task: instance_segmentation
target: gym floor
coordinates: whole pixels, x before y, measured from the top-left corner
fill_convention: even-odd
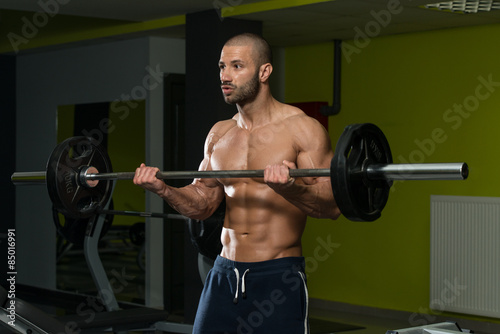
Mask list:
[[[117,300],[137,304],[144,304],[144,287],[145,272],[141,268],[140,249],[125,241],[121,242],[116,240],[101,249],[101,259],[110,279],[114,277],[126,277],[126,283],[115,292]],[[384,318],[374,315],[359,314],[335,310],[326,310],[319,305],[312,304],[310,311],[311,317],[317,318],[343,324],[352,325],[358,328],[347,329],[346,333],[361,334],[385,334],[388,330],[392,330],[411,327],[407,321]],[[87,267],[84,256],[81,250],[77,248],[72,248],[60,257],[57,268],[58,282],[58,289],[88,295],[95,295],[97,290]],[[174,321],[182,321],[182,309],[172,314]],[[475,330],[476,334],[493,334],[495,333]],[[63,306],[59,306],[57,313],[63,313]]]

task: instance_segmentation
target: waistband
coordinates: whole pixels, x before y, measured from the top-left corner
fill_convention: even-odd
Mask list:
[[[236,267],[239,271],[244,272],[248,270],[252,272],[252,274],[267,274],[280,273],[285,270],[300,271],[304,272],[305,266],[305,261],[304,257],[287,257],[276,259],[257,262],[242,262],[230,260],[221,256],[217,256],[216,260],[215,260],[213,269],[223,272],[233,273]]]

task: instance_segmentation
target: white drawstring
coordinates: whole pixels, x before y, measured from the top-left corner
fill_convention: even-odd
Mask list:
[[[239,282],[240,280],[239,274],[239,270],[236,268],[234,268],[234,273],[235,271],[237,284],[234,300],[233,298],[233,303],[238,303]],[[250,271],[247,268],[242,276],[242,297],[245,298],[246,298],[245,279],[246,274]]]
[[[237,284],[235,296],[233,300],[233,302],[235,305],[238,301],[239,282],[239,272],[237,268],[234,268],[234,269],[236,276]]]
[[[245,280],[245,278],[246,274],[250,271],[249,270],[248,268],[244,273],[242,277],[242,297],[245,298],[246,298]]]

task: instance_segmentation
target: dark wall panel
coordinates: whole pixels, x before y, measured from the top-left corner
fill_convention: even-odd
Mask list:
[[[217,121],[230,118],[237,112],[236,107],[225,103],[221,93],[218,63],[223,44],[231,37],[243,32],[262,33],[262,27],[261,22],[226,18],[222,20],[215,10],[187,15],[186,20],[186,120],[186,133],[188,134],[186,144],[186,169],[197,169],[202,157],[204,141],[209,130]]]

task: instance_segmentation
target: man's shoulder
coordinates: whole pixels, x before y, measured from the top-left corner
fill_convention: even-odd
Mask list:
[[[223,120],[219,121],[213,125],[207,137],[207,142],[210,143],[215,143],[233,128],[237,126],[237,124],[236,120],[232,119],[226,119],[228,120]]]
[[[309,116],[303,111],[299,108],[291,105],[286,104],[286,120],[290,125],[310,127],[314,128],[319,125],[321,126],[319,122],[314,118]]]
[[[216,133],[223,134],[225,133],[232,128],[238,125],[235,119],[234,118],[232,119],[228,119],[219,121],[216,123],[215,123],[210,132],[214,132]]]
[[[213,149],[215,144],[229,131],[236,126],[236,121],[231,119],[227,119],[229,120],[225,120],[219,121],[213,125],[207,136],[205,143],[205,150],[210,153]]]
[[[330,144],[330,140],[328,132],[318,120],[308,115],[299,108],[289,105],[289,115],[286,119],[287,127],[288,129],[295,139],[295,144],[302,150],[320,147],[328,148]]]

